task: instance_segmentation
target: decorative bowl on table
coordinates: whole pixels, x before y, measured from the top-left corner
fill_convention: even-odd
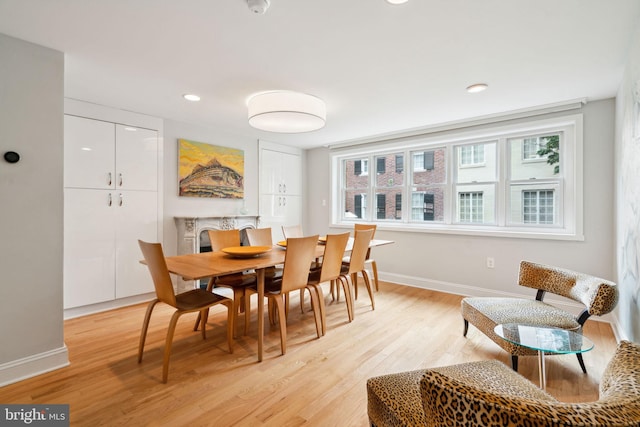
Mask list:
[[[320,236],[318,240],[319,240],[319,244],[326,244],[327,238],[326,236]]]
[[[240,258],[247,258],[259,256],[272,250],[272,246],[239,246],[235,247],[229,247],[221,249],[221,251],[233,257]]]
[[[277,245],[283,248],[286,248],[287,244],[287,241],[286,240],[282,240],[282,241],[277,242]]]

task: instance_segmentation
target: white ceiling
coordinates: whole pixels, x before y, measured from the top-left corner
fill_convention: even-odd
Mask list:
[[[640,0],[410,0],[404,5],[391,5],[382,0],[272,0],[266,15],[251,14],[244,0],[0,0],[0,32],[5,34],[65,52],[65,96],[175,120],[208,126],[227,132],[306,148],[579,98],[598,99],[616,96],[631,38],[640,21]],[[247,124],[246,99],[255,92],[278,89],[301,91],[323,98],[327,105],[327,125],[321,130],[304,134],[286,135],[256,131]],[[468,94],[464,88],[476,82],[488,82],[489,90],[479,94]],[[185,101],[180,95],[195,92],[203,98],[198,104]]]

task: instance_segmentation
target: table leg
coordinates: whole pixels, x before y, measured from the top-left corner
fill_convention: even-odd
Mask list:
[[[264,299],[265,277],[265,269],[256,269],[257,277],[258,306],[258,361],[261,362],[263,354],[263,347],[264,325]]]
[[[539,360],[539,377],[540,387],[542,390],[546,390],[546,377],[545,366],[544,351],[540,350],[538,350]]]

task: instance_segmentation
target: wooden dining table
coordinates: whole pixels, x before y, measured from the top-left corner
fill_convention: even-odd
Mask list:
[[[264,316],[265,269],[283,264],[285,259],[286,249],[275,244],[271,250],[261,255],[244,258],[234,257],[222,252],[207,252],[165,257],[168,271],[182,277],[186,280],[199,280],[208,278],[212,280],[219,276],[251,270],[255,270],[257,277],[258,309],[258,362],[263,360]],[[374,247],[393,243],[393,241],[372,239],[369,246]],[[316,258],[322,257],[324,252],[324,245],[320,244],[316,248]],[[350,251],[353,244],[353,238],[349,238],[346,250]]]

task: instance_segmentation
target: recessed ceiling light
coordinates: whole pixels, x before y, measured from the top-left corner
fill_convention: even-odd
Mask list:
[[[466,88],[467,92],[472,93],[476,93],[481,92],[487,89],[488,87],[488,85],[483,83],[477,83],[479,84],[474,84],[469,86]]]
[[[407,2],[409,0],[386,0],[388,3],[396,5],[401,4],[403,4]]]
[[[184,94],[183,97],[184,99],[195,102],[200,101],[200,96],[193,94]]]

